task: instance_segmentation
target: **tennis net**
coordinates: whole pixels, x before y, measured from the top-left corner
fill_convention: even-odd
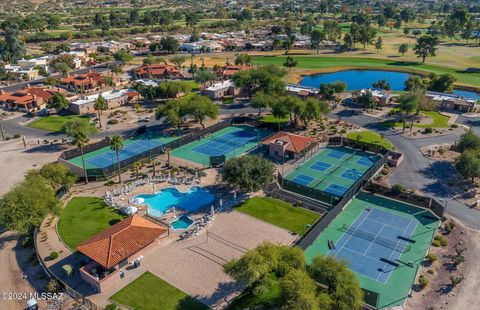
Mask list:
[[[343,224],[342,231],[343,231],[357,237],[364,239],[391,249],[395,251],[400,253],[404,253],[410,251],[410,246],[406,245],[405,241],[399,240],[393,240],[381,237],[375,234],[362,230],[353,227],[347,224]]]
[[[242,146],[250,142],[253,138],[233,138],[232,136],[232,139],[235,139],[239,141],[230,140],[222,137],[212,137],[211,141],[216,141],[232,145],[238,147]]]

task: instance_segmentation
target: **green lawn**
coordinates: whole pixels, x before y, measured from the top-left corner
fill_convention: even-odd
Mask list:
[[[271,287],[267,290],[262,291],[258,293],[253,291],[252,287],[248,287],[238,296],[237,296],[227,308],[229,310],[239,310],[258,307],[259,306],[264,306],[265,309],[276,309],[275,305],[278,301],[281,296],[281,290],[280,283],[273,273],[269,277],[271,281]]]
[[[477,86],[480,85],[480,73],[468,72],[454,68],[445,67],[418,62],[399,61],[384,59],[363,58],[345,57],[315,56],[293,56],[297,62],[297,68],[314,69],[324,69],[331,68],[332,70],[347,69],[380,69],[402,71],[427,74],[432,73],[440,74],[449,73],[456,77],[460,83],[464,83]],[[285,60],[285,56],[256,56],[253,61],[255,65],[275,64],[282,67]]]
[[[443,115],[436,111],[421,111],[420,114],[421,114],[428,117],[432,120],[431,123],[427,124],[419,124],[414,122],[412,126],[419,128],[449,128],[450,126],[448,123],[449,117]],[[403,122],[386,121],[382,123],[381,124],[387,127],[403,127]],[[409,128],[410,124],[410,123],[407,119],[407,125]]]
[[[72,249],[75,249],[77,245],[123,219],[125,216],[119,213],[114,209],[107,206],[102,199],[94,197],[74,197],[67,205],[62,212],[57,226],[58,232],[63,241]]]
[[[264,115],[259,118],[258,121],[265,123],[274,124],[280,123],[281,124],[287,123],[289,120],[289,118],[288,117],[282,118],[276,118],[272,115]]]
[[[146,272],[109,298],[112,301],[135,309],[148,310],[162,309],[163,310],[184,310],[209,309],[208,307],[175,287],[166,282],[150,272]]]
[[[37,120],[29,124],[29,127],[35,128],[40,130],[52,132],[57,132],[61,131],[64,124],[74,119],[78,119],[88,124],[90,123],[90,118],[87,116],[68,115],[70,116],[51,116],[41,117]]]
[[[307,226],[314,223],[318,219],[320,215],[318,214],[299,207],[295,207],[285,202],[272,198],[253,197],[245,202],[239,207],[236,210],[257,218],[264,221],[296,233],[301,234],[306,230]]]
[[[373,144],[378,145],[390,150],[394,148],[394,145],[388,140],[384,138],[383,138],[378,134],[374,132],[368,130],[364,130],[366,131],[352,132],[347,134],[347,138],[350,139]]]

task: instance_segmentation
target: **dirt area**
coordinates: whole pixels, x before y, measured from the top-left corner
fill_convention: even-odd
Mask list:
[[[479,207],[477,201],[480,201],[480,189],[469,180],[465,179],[456,173],[453,174],[446,180],[446,183],[450,188],[451,195],[456,199],[468,206]],[[434,161],[444,161],[453,163],[460,154],[452,148],[453,144],[451,143],[447,143],[443,144],[439,144],[422,147],[420,150],[424,156]]]
[[[418,284],[413,289],[412,297],[408,299],[405,305],[405,309],[424,310],[450,309],[454,310],[473,309],[477,308],[480,301],[480,295],[477,293],[480,288],[480,266],[478,263],[478,258],[480,254],[480,231],[469,228],[461,224],[458,220],[454,219],[455,227],[450,234],[443,234],[444,238],[448,241],[448,246],[444,247],[432,247],[430,252],[438,256],[438,260],[432,263],[426,262],[419,273],[429,280],[428,286],[422,290]],[[462,253],[466,261],[455,267],[452,263],[453,258],[456,253],[455,247],[460,250],[465,249]],[[451,283],[451,277],[464,277],[462,281],[457,286],[453,287]]]
[[[16,139],[8,141],[0,142],[0,169],[2,178],[2,182],[0,182],[0,196],[7,192],[10,187],[16,182],[20,181],[28,170],[41,167],[44,164],[56,161],[61,152],[66,148],[66,146],[55,144],[53,145],[39,144],[35,141],[27,141],[27,148],[25,148],[22,139]]]
[[[449,135],[455,133],[461,133],[465,130],[463,126],[459,126],[456,128],[433,128],[433,132],[429,133],[425,131],[425,128],[421,128],[413,127],[412,131],[408,126],[411,123],[407,122],[407,127],[403,133],[403,129],[400,127],[395,130],[403,136],[409,138],[428,138],[445,135]]]
[[[424,156],[425,156],[432,160],[441,160],[454,161],[460,154],[452,149],[453,144],[451,143],[445,143],[443,144],[439,144],[422,147],[420,150]]]

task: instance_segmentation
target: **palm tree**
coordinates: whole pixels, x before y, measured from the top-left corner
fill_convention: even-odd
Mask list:
[[[152,176],[155,177],[156,175],[156,165],[157,163],[155,159],[151,159],[150,163],[152,164]]]
[[[121,183],[121,172],[120,168],[119,151],[123,149],[124,147],[123,140],[121,136],[116,135],[114,136],[113,136],[111,140],[110,145],[111,150],[114,150],[116,154],[117,165],[118,171],[119,183]]]
[[[89,140],[86,132],[80,131],[72,135],[73,141],[72,139],[72,144],[73,144],[80,149],[81,153],[82,163],[84,172],[85,182],[87,185],[88,183],[88,177],[85,163],[84,154],[84,146],[88,144]]]
[[[101,118],[102,112],[108,109],[108,104],[105,98],[104,99],[100,93],[94,104],[94,109],[97,110],[98,117],[99,123],[99,127],[102,128]]]
[[[141,169],[142,165],[141,163],[137,161],[138,162],[134,162],[132,165],[132,168],[135,170],[136,176],[137,181],[139,177],[139,169]]]
[[[170,167],[170,156],[171,148],[166,148],[165,151],[167,154],[167,167]]]

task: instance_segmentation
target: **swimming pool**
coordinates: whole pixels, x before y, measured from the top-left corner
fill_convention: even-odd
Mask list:
[[[193,224],[193,220],[189,217],[186,215],[182,215],[181,217],[174,221],[170,224],[173,229],[176,230],[184,230],[188,228],[189,226]]]
[[[194,212],[205,206],[212,204],[214,201],[214,195],[207,190],[201,187],[192,187],[188,192],[181,192],[174,188],[166,188],[157,193],[152,195],[146,194],[136,196],[136,198],[144,198],[144,203],[149,206],[149,214],[156,216],[161,216],[173,207],[184,210],[187,212]]]

